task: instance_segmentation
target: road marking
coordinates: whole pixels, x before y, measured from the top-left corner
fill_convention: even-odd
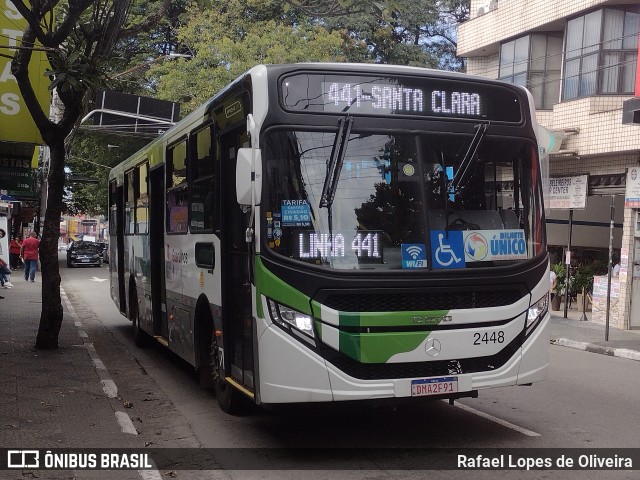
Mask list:
[[[140,475],[143,480],[162,480],[162,477],[158,470],[138,470],[139,475]]]
[[[519,426],[511,423],[507,421],[491,415],[460,403],[454,403],[455,407],[476,415],[508,428],[514,430],[527,436],[536,437],[542,436],[540,434]]]
[[[110,379],[102,379],[101,382],[103,389],[104,393],[110,398],[117,398],[117,387],[114,381]]]
[[[95,369],[103,370],[107,370],[106,366],[104,364],[101,359],[97,358],[93,358],[94,366],[97,368]]]
[[[98,355],[92,342],[90,342],[87,333],[82,329],[82,325],[74,309],[63,288],[60,287],[61,296],[64,300],[68,311],[78,329],[79,335],[82,337],[84,346],[93,362],[104,391],[108,398],[117,398],[117,387],[114,381],[110,378],[108,370]],[[115,414],[117,420],[123,433],[138,435],[138,433],[130,418],[126,412],[116,411]],[[155,470],[137,470],[142,480],[162,480],[162,476],[157,469]],[[93,281],[103,282],[107,280],[93,277]]]
[[[95,276],[91,278],[92,281],[97,282],[103,282],[107,280],[106,278],[102,278],[96,277]]]
[[[115,414],[118,422],[121,428],[122,432],[134,435],[139,435],[133,424],[130,418],[126,412],[116,411]]]

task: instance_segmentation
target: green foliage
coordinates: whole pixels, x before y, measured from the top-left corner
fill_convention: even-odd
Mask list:
[[[591,292],[593,288],[593,280],[594,272],[593,265],[580,265],[577,269],[576,273],[574,277],[571,282],[571,289],[572,293],[582,293],[583,288],[585,292]]]
[[[108,175],[111,167],[116,165],[144,146],[150,140],[137,137],[116,137],[112,134],[79,131],[74,136],[70,152],[67,158],[66,168],[72,175],[88,177],[96,179],[99,183],[81,183],[67,182],[64,201],[65,205],[63,212],[71,215],[85,213],[91,216],[108,215]],[[110,144],[115,144],[116,148],[108,148]]]
[[[368,2],[360,0],[345,0],[330,2],[307,0],[287,0],[290,4],[298,6],[307,14],[319,19],[331,29],[344,29],[348,31],[351,38],[358,39],[367,45],[370,55],[376,62],[413,65],[459,71],[463,69],[463,61],[456,58],[456,26],[469,18],[470,0],[391,0],[376,2]]]
[[[190,0],[171,0],[168,10],[162,10],[166,6],[162,0],[135,0],[130,8],[124,30],[129,34],[119,40],[114,53],[108,60],[105,66],[110,78],[109,88],[120,92],[141,95],[154,96],[153,83],[149,83],[145,77],[147,63],[154,58],[174,52],[187,53],[181,51],[176,36],[177,30],[182,23]],[[150,18],[158,18],[151,30],[147,25]],[[121,75],[127,71],[131,73]]]
[[[552,265],[551,264],[551,269],[556,275],[556,286],[552,291],[557,295],[563,294],[566,281],[566,272],[565,265],[561,263],[557,263]]]
[[[66,43],[61,45],[59,49],[49,54],[48,58],[52,68],[44,73],[53,79],[48,88],[51,91],[57,88],[60,93],[72,91],[82,94],[88,89],[96,89],[105,85],[105,78],[99,68],[97,59],[88,56],[83,52],[87,41],[76,34],[72,34]]]
[[[178,30],[177,38],[181,46],[193,53],[193,58],[159,62],[150,69],[149,75],[157,79],[157,98],[180,102],[183,113],[191,111],[238,76],[257,64],[264,63],[278,64],[311,61],[346,61],[345,49],[357,50],[358,46],[341,31],[330,32],[316,22],[302,16],[293,8],[285,12],[283,1],[229,0],[206,10],[193,7],[187,12],[188,22]]]

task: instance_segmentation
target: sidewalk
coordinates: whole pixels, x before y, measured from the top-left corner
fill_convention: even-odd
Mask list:
[[[116,418],[123,403],[106,395],[90,355],[91,344],[82,338],[79,329],[63,302],[65,314],[59,337],[59,348],[55,350],[36,350],[34,346],[41,312],[41,281],[39,272],[34,283],[25,282],[22,273],[18,271],[10,277],[14,287],[0,291],[0,329],[2,336],[0,343],[0,448],[137,448],[144,447],[136,436],[124,433]],[[0,472],[0,478],[31,478],[36,474],[28,469]],[[60,471],[38,472],[37,478],[75,478],[71,472]],[[119,479],[141,479],[136,471],[118,471]],[[82,478],[109,478],[104,472],[83,472]]]
[[[567,318],[564,318],[564,309],[559,310],[551,312],[550,332],[550,340],[551,344],[619,357],[640,361],[640,330],[620,330],[610,326],[609,328],[608,341],[605,341],[605,325],[590,322],[591,312],[586,312],[587,321],[580,321],[582,313],[576,310],[568,309]]]

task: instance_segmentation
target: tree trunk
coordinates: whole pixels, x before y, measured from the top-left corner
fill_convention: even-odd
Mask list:
[[[64,172],[65,156],[64,136],[47,142],[50,149],[47,204],[40,246],[40,253],[42,288],[42,308],[39,327],[35,347],[42,349],[54,349],[58,347],[58,337],[63,319],[63,310],[61,301],[60,288],[61,278],[59,273],[58,252],[57,248],[60,229],[60,216],[62,209],[62,205],[65,176]]]

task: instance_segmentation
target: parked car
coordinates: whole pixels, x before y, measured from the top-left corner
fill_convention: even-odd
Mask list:
[[[102,246],[94,242],[82,241],[73,241],[67,249],[67,267],[71,268],[77,265],[91,265],[100,267],[102,263]]]

